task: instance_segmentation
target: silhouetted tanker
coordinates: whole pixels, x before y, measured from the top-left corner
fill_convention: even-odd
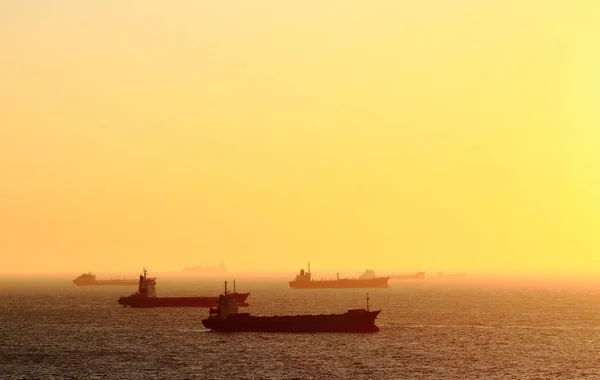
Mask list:
[[[82,274],[73,280],[73,284],[80,286],[90,286],[113,285],[134,285],[138,284],[138,280],[134,279],[120,279],[98,280],[95,274],[91,272]],[[157,278],[153,278],[154,280]]]
[[[125,307],[139,308],[162,307],[200,307],[209,308],[217,306],[219,298],[218,296],[208,297],[157,297],[155,289],[156,284],[155,280],[147,277],[147,272],[144,268],[143,275],[140,275],[138,292],[127,296],[120,297],[117,302]],[[248,306],[246,300],[251,293],[237,293],[235,291],[230,296],[241,306]]]
[[[333,332],[340,333],[373,333],[380,330],[375,324],[375,320],[382,310],[370,311],[367,295],[367,309],[352,309],[342,314],[299,315],[277,316],[253,316],[248,313],[238,313],[238,305],[233,296],[227,292],[225,284],[225,293],[220,296],[217,308],[211,308],[208,318],[201,320],[204,326],[216,332],[234,332],[305,333]]]
[[[292,288],[304,289],[341,288],[387,288],[389,277],[376,277],[374,270],[367,270],[358,279],[339,278],[339,273],[336,280],[313,280],[310,270],[310,263],[308,263],[308,273],[301,269],[295,280],[289,282],[289,286]]]

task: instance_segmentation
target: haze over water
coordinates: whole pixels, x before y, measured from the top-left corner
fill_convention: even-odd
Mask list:
[[[56,378],[87,379],[117,378],[278,379],[368,378],[413,379],[592,379],[600,377],[600,364],[597,359],[600,339],[600,284],[574,287],[548,284],[488,284],[475,280],[392,282],[390,289],[369,289],[372,309],[384,308],[376,323],[382,331],[375,334],[212,334],[202,327],[201,320],[208,314],[206,309],[130,309],[119,306],[115,300],[135,287],[76,287],[63,280],[4,280],[0,281],[3,321],[0,331],[0,351],[3,379]],[[365,306],[365,290],[295,290],[276,280],[238,282],[238,291],[251,290],[249,313],[260,315],[339,312]],[[157,289],[161,295],[192,295],[215,293],[222,289],[214,280],[159,280]]]

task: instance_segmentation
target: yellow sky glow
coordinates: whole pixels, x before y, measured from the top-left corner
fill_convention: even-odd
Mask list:
[[[452,270],[503,273],[600,273],[600,70],[600,5],[595,1],[478,1],[316,1],[284,2],[272,0],[211,2],[33,0],[0,2],[0,272],[136,270],[142,265],[176,271],[187,265],[225,261],[231,269],[296,270],[309,260],[317,267],[335,271],[365,268]]]

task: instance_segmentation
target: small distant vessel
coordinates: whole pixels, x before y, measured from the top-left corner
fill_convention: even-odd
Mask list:
[[[217,306],[219,296],[207,297],[158,297],[155,288],[156,283],[154,278],[147,278],[147,272],[145,269],[139,279],[139,287],[137,292],[128,296],[123,296],[118,299],[118,303],[125,307],[140,308],[163,307],[201,307],[208,308]],[[236,301],[239,306],[248,306],[246,301],[251,293],[239,293],[235,292],[235,281],[234,284],[234,292],[230,296]]]
[[[417,272],[416,273],[408,274],[404,274],[396,275],[392,274],[389,279],[396,280],[424,280],[425,278],[425,272]]]
[[[134,279],[120,279],[98,280],[96,279],[96,275],[91,272],[82,274],[72,281],[74,284],[80,286],[87,286],[110,285],[134,285],[138,284],[138,280]],[[151,279],[156,280],[156,277]]]
[[[189,273],[210,274],[214,274],[227,273],[227,269],[224,263],[221,263],[218,267],[214,265],[210,266],[201,266],[187,267],[183,269],[183,272]]]
[[[308,263],[308,273],[301,269],[295,280],[289,282],[289,286],[292,288],[304,289],[325,288],[387,288],[389,277],[376,277],[374,270],[367,270],[357,279],[340,278],[338,272],[336,280],[313,280],[310,270],[310,263]]]
[[[225,293],[220,296],[217,307],[210,309],[208,318],[202,320],[203,326],[216,332],[241,332],[290,333],[317,333],[321,332],[344,333],[373,333],[380,330],[375,324],[375,320],[382,310],[370,311],[369,306],[369,299],[367,294],[367,309],[352,309],[342,314],[299,315],[273,316],[253,316],[248,313],[239,313],[237,301],[227,291],[227,283],[225,283]]]

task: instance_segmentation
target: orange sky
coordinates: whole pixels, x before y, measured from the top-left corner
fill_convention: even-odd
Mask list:
[[[249,2],[78,0],[0,2],[0,272],[140,270],[140,265],[174,271],[188,265],[225,261],[231,269],[296,270],[310,260],[314,269],[343,270],[374,268],[478,271],[504,273],[600,273],[600,107],[600,4],[595,1],[482,1],[476,0],[404,2],[392,0],[374,2],[341,0],[288,2],[263,0]]]

